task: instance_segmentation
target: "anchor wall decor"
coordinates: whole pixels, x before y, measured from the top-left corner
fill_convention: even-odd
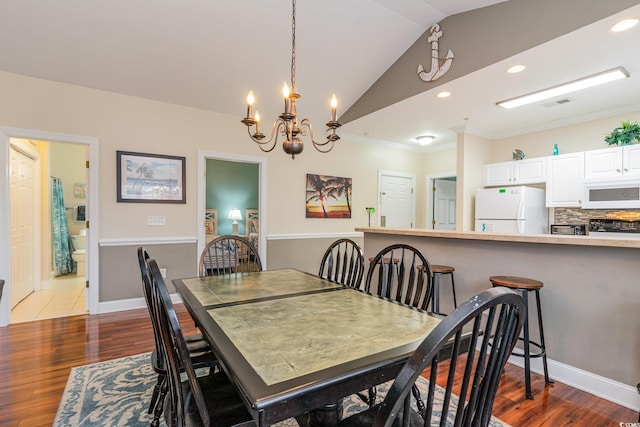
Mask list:
[[[454,53],[450,49],[444,59],[439,57],[439,52],[438,39],[442,37],[442,32],[439,25],[437,23],[431,27],[430,32],[431,34],[426,41],[431,43],[431,71],[426,71],[421,64],[418,67],[418,74],[423,81],[434,81],[445,74],[449,69],[454,58]]]

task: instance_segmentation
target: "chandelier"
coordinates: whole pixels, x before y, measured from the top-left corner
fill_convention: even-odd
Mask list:
[[[291,87],[285,82],[283,89],[284,105],[284,111],[273,123],[270,137],[265,140],[265,136],[260,129],[260,116],[257,110],[253,116],[252,110],[254,101],[253,91],[249,92],[247,99],[247,116],[240,121],[246,125],[250,138],[257,143],[262,151],[269,152],[276,147],[279,135],[286,138],[282,145],[284,151],[295,159],[295,156],[303,151],[304,144],[298,135],[307,136],[306,127],[310,139],[316,149],[322,153],[326,153],[332,150],[335,141],[340,139],[335,130],[342,125],[336,119],[336,111],[337,101],[334,94],[331,99],[331,116],[330,121],[326,123],[328,134],[324,140],[318,141],[314,138],[311,122],[307,117],[298,122],[296,103],[300,96],[296,91],[295,64],[296,0],[292,0],[292,42],[291,65]]]

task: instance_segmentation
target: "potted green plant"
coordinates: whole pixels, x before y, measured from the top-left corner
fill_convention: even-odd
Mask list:
[[[630,145],[635,143],[640,142],[640,125],[636,122],[627,121],[623,121],[620,127],[616,127],[611,133],[605,136],[605,142],[609,145]]]

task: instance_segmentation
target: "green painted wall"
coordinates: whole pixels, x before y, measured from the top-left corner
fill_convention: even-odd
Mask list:
[[[243,220],[238,222],[238,231],[240,235],[246,235],[246,216],[245,209],[259,209],[259,164],[245,163],[211,159],[207,159],[206,164],[206,209],[218,209],[218,233],[223,235],[232,233],[232,220],[227,219],[230,210],[236,208],[241,211]]]

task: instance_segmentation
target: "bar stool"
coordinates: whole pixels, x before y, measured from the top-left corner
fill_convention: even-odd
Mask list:
[[[441,276],[446,274],[450,275],[452,289],[454,308],[457,308],[457,304],[455,286],[453,273],[456,269],[454,267],[445,265],[431,265],[431,269],[433,274],[434,280],[434,287],[432,303],[432,312],[440,314],[439,299],[439,288],[440,280]]]
[[[541,310],[539,291],[543,286],[543,282],[528,278],[513,276],[491,276],[490,281],[494,287],[499,286],[507,287],[521,292],[527,309],[527,312],[524,324],[524,336],[518,339],[524,342],[524,353],[520,353],[512,352],[514,356],[524,357],[525,363],[525,381],[526,395],[528,399],[534,399],[531,391],[530,368],[530,358],[542,357],[545,380],[546,385],[554,383],[549,377],[548,371]],[[529,330],[529,321],[528,296],[529,292],[535,292],[538,322],[540,339],[540,343],[530,341]],[[530,350],[530,345],[539,348],[538,352],[532,354]]]

